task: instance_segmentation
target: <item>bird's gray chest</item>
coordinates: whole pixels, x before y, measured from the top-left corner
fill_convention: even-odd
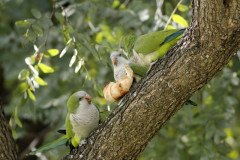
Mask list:
[[[73,132],[78,136],[84,138],[88,137],[88,136],[92,130],[96,127],[97,127],[99,120],[99,113],[95,106],[90,106],[86,108],[82,107],[78,107],[75,114],[70,114],[70,120],[73,128]]]
[[[124,66],[125,65],[121,65],[114,68],[114,77],[115,81],[119,81],[120,80],[125,76],[126,76],[126,72]]]

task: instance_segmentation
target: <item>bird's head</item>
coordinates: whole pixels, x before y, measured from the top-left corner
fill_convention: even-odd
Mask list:
[[[84,91],[77,91],[79,92],[75,92],[73,95],[72,94],[68,100],[67,105],[70,111],[72,110],[76,110],[74,109],[78,108],[79,105],[87,106],[91,104],[92,98],[91,96]]]
[[[124,64],[128,64],[130,62],[128,60],[123,57],[120,51],[114,51],[110,54],[112,55],[110,56],[113,66],[116,66]]]

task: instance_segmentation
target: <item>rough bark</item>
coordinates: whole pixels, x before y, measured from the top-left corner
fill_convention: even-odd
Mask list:
[[[17,158],[17,152],[15,143],[13,138],[12,135],[10,127],[6,119],[5,118],[2,107],[0,104],[0,159],[3,160],[16,160]]]
[[[222,69],[230,60],[234,54],[240,49],[240,0],[193,0],[192,5],[192,22],[185,32],[183,38],[179,41],[177,45],[168,52],[165,57],[156,61],[146,75],[142,79],[121,101],[117,109],[113,111],[109,117],[101,124],[89,138],[87,144],[71,152],[65,159],[122,159],[137,159],[139,155],[144,149],[148,143],[161,128],[186,102],[192,95],[210,81],[216,73]]]

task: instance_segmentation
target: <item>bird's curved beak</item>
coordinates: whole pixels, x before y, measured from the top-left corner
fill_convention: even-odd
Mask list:
[[[112,63],[115,65],[119,64],[118,63],[118,61],[116,57],[112,57]]]
[[[85,98],[88,102],[90,104],[92,100],[92,97],[88,94],[86,94]]]

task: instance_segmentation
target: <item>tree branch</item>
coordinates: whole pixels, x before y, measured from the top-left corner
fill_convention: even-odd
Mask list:
[[[139,155],[144,149],[148,143],[157,133],[161,128],[189,99],[193,94],[209,82],[217,72],[221,70],[231,59],[234,54],[240,49],[240,2],[237,0],[230,0],[226,1],[218,0],[193,0],[192,7],[192,20],[191,24],[177,45],[168,52],[165,57],[156,61],[147,73],[136,86],[132,88],[128,94],[123,98],[119,104],[118,108],[113,111],[110,115],[95,131],[89,138],[87,144],[71,152],[65,159],[137,159]]]
[[[0,145],[0,159],[9,160],[16,160],[17,158],[17,152],[15,143],[13,138],[12,135],[10,127],[7,122],[5,118],[5,116],[3,112],[2,106],[0,104]]]

